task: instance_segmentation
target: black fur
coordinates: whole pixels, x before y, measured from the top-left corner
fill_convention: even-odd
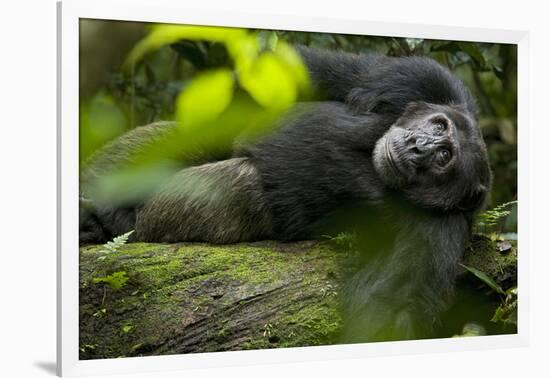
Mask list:
[[[380,204],[384,194],[384,185],[376,173],[371,161],[372,150],[377,140],[382,136],[389,126],[382,117],[376,114],[357,116],[348,112],[346,105],[336,102],[324,102],[311,105],[309,110],[302,110],[299,118],[288,116],[290,120],[284,129],[260,143],[248,148],[246,152],[258,170],[263,184],[264,196],[272,214],[276,238],[283,240],[293,240],[311,237],[317,222],[348,200],[363,200]]]
[[[280,130],[252,145],[245,145],[233,159],[183,170],[168,186],[162,187],[143,203],[124,208],[92,206],[81,219],[81,240],[98,242],[136,226],[136,240],[159,241],[205,241],[222,243],[272,238],[285,241],[316,237],[327,232],[335,232],[344,223],[359,234],[361,255],[356,274],[347,282],[344,341],[363,341],[408,339],[432,336],[438,317],[451,301],[457,269],[470,233],[473,216],[482,206],[491,181],[486,149],[477,126],[475,102],[466,87],[452,74],[433,60],[415,57],[399,58],[320,51],[299,47],[314,83],[325,96],[324,100],[299,106],[282,120]],[[113,151],[140,148],[149,132],[133,132],[108,147]],[[196,188],[186,189],[183,181],[204,181],[227,191],[227,195],[206,195],[197,202]],[[104,153],[90,163],[88,172],[103,172]],[[448,159],[441,160],[442,149],[448,149]],[[175,182],[178,188],[180,181],[183,189],[173,196]],[[192,223],[199,218],[202,227]]]
[[[361,113],[372,112],[390,114],[396,117],[402,114],[408,104],[421,101],[435,104],[458,105],[463,105],[469,114],[476,115],[478,110],[475,102],[467,88],[447,69],[431,59],[422,57],[403,57],[397,58],[374,54],[367,55],[317,50],[301,46],[298,49],[310,71],[313,81],[321,91],[325,93],[328,100],[335,100],[347,103],[352,111]]]
[[[358,271],[347,285],[345,314],[346,320],[345,341],[386,340],[429,337],[437,325],[438,314],[446,308],[451,300],[457,269],[470,233],[473,214],[482,206],[491,181],[486,149],[476,122],[477,107],[470,93],[456,77],[433,60],[418,57],[396,58],[347,54],[312,50],[301,46],[300,51],[310,70],[314,82],[330,101],[315,105],[308,115],[294,120],[281,132],[248,149],[248,154],[261,174],[267,204],[271,208],[275,236],[282,240],[305,238],[319,233],[319,223],[339,213],[339,207],[347,210],[344,218],[352,218],[362,238],[363,260]],[[413,135],[419,132],[421,120],[433,114],[444,117],[451,125],[453,133],[441,139],[446,143],[457,146],[456,160],[444,175],[420,174],[395,187],[373,167],[373,151],[381,138],[393,136],[388,130],[399,127]],[[375,213],[366,211],[364,217],[351,216],[348,209],[360,209],[365,206],[376,209]],[[409,159],[407,145],[403,142],[400,159]]]

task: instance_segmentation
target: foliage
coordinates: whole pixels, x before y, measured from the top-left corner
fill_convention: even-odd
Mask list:
[[[308,76],[298,56],[285,42],[279,40],[274,33],[268,39],[268,43],[260,43],[266,36],[260,36],[258,32],[251,32],[243,29],[178,25],[154,25],[149,35],[137,44],[131,52],[124,66],[127,71],[129,66],[133,71],[145,54],[167,45],[182,41],[205,41],[222,44],[231,60],[232,71],[226,68],[219,68],[208,70],[207,79],[201,77],[202,83],[193,82],[194,94],[187,94],[184,98],[194,98],[193,106],[177,110],[178,120],[186,127],[188,123],[181,115],[189,116],[187,112],[195,112],[206,106],[211,100],[215,101],[213,110],[214,116],[219,114],[230,104],[233,79],[233,72],[241,87],[262,107],[284,110],[294,103],[300,90],[306,91],[309,87]],[[207,96],[204,92],[210,92]]]
[[[183,125],[195,125],[204,123],[208,121],[214,120],[228,107],[231,102],[233,94],[234,79],[230,70],[226,69],[221,69],[204,73],[200,75],[181,92],[176,101],[177,105],[177,117]]]
[[[323,237],[330,240],[332,242],[337,246],[346,250],[353,250],[357,243],[357,235],[353,233],[345,232],[341,232],[335,236],[325,235]]]
[[[125,286],[129,278],[127,276],[126,272],[122,271],[118,271],[104,277],[93,278],[93,283],[102,283],[106,284],[114,290],[118,290]]]
[[[141,118],[135,104],[142,103],[154,104],[155,109],[164,109],[161,113],[168,119],[177,121],[178,126],[150,146],[146,146],[128,159],[131,163],[117,168],[97,181],[90,190],[96,198],[123,203],[134,202],[149,194],[157,183],[169,177],[198,154],[205,153],[219,158],[231,155],[234,141],[238,137],[244,139],[257,137],[269,131],[277,119],[299,99],[308,99],[310,92],[309,77],[300,57],[288,43],[277,38],[276,32],[265,33],[241,29],[172,25],[153,25],[147,35],[137,43],[129,54],[118,77],[124,83],[119,88],[125,94],[130,93],[129,99],[119,95],[120,101],[130,106],[130,127],[134,127],[135,120]],[[144,89],[158,84],[162,64],[152,62],[164,56],[164,47],[171,49],[172,59],[188,68],[188,64],[197,65],[196,69],[183,71],[164,79],[175,88],[179,88],[168,101],[171,105],[157,103],[166,99],[155,92],[142,91],[138,96],[136,88],[144,80]],[[199,54],[200,46],[220,52],[221,58],[215,63]],[[109,137],[104,134],[97,138],[90,138],[90,144],[83,159],[90,155],[89,151],[101,146]],[[90,117],[87,106],[81,108],[81,118]],[[82,139],[83,144],[88,143],[88,139]],[[141,96],[147,101],[138,101]]]
[[[80,106],[80,161],[83,162],[88,157],[97,149],[110,140],[120,135],[127,130],[127,121],[126,116],[117,104],[114,96],[105,91],[100,91],[89,100]]]
[[[494,208],[481,213],[477,216],[476,223],[476,228],[479,230],[487,230],[495,226],[511,214],[511,210],[505,210],[513,205],[517,205],[517,201],[510,201],[497,206]]]
[[[501,296],[501,302],[490,321],[497,323],[498,322],[506,324],[512,324],[517,327],[517,287],[515,286],[510,288],[506,291],[485,273],[475,268],[460,264],[464,268],[473,274],[488,286]]]
[[[80,98],[80,158],[82,165],[98,149],[110,140],[131,129],[159,120],[176,121],[178,126],[150,146],[146,146],[124,166],[98,181],[95,194],[98,199],[107,198],[112,201],[130,202],[148,195],[156,183],[169,177],[198,156],[221,159],[231,155],[236,138],[256,138],[270,131],[280,116],[296,102],[311,99],[311,87],[307,71],[292,46],[298,44],[319,48],[360,53],[377,53],[393,56],[425,56],[435,59],[458,75],[473,93],[479,104],[479,121],[487,146],[494,178],[489,205],[495,208],[478,215],[474,230],[485,233],[498,231],[498,235],[515,236],[517,219],[517,105],[517,49],[514,45],[419,39],[251,29],[159,24],[136,24],[141,31],[140,40],[124,50],[125,60],[120,66],[105,67],[110,73],[95,94]],[[485,273],[470,267],[463,266],[503,298],[492,321],[514,324],[517,304],[517,292],[515,288],[505,291]],[[128,279],[125,272],[120,271],[92,280],[117,290],[125,286]],[[343,249],[352,250],[356,243],[354,234],[342,233],[328,239]],[[125,244],[129,233],[117,237],[102,248],[102,260]],[[81,52],[81,71],[94,64],[94,56],[86,55],[85,47]],[[270,322],[264,327],[265,337],[276,331]],[[464,329],[462,335],[474,334],[480,330]],[[333,293],[332,287],[323,289],[324,294]],[[108,28],[109,20],[102,23]],[[97,311],[99,317],[106,313]]]
[[[166,147],[160,146],[152,155],[162,149],[171,152],[178,143],[183,150],[192,148],[213,151],[218,158],[230,155],[232,142],[236,135],[258,136],[268,131],[281,113],[295,102],[309,98],[309,81],[306,70],[291,45],[302,44],[314,47],[360,53],[379,53],[391,56],[428,56],[448,67],[464,81],[478,100],[480,109],[479,120],[489,152],[494,179],[490,205],[507,202],[515,199],[517,191],[516,115],[517,111],[517,50],[515,45],[387,37],[195,26],[137,24],[146,34],[128,53],[123,65],[110,67],[111,75],[97,95],[81,99],[81,161],[85,161],[90,154],[109,140],[132,128],[161,119],[180,121],[184,130],[172,139],[173,145]],[[94,56],[82,56],[82,65],[93,65]],[[515,224],[506,221],[502,231],[514,231]],[[144,181],[131,180],[137,186]],[[171,159],[168,153],[161,157]],[[134,176],[126,172],[124,177]]]
[[[477,269],[461,264],[460,264],[463,268],[469,271],[495,291],[500,294],[505,295],[505,291],[492,279],[485,273]]]
[[[491,321],[496,322],[501,322],[507,324],[512,324],[517,326],[517,320],[518,292],[517,287],[512,287],[506,291],[504,300],[497,309]]]

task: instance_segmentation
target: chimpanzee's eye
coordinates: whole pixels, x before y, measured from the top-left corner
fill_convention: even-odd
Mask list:
[[[440,158],[439,160],[441,165],[445,165],[450,161],[452,156],[451,152],[447,149],[443,148],[445,149],[441,149],[439,153]]]

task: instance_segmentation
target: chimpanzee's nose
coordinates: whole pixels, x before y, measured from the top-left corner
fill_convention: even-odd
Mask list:
[[[416,148],[422,151],[428,149],[431,144],[432,144],[430,140],[426,137],[418,137],[415,144]]]
[[[409,141],[409,147],[412,152],[416,158],[421,158],[429,156],[433,150],[435,146],[434,140],[428,136],[419,136]]]

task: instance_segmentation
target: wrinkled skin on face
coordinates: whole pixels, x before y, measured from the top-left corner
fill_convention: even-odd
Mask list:
[[[476,211],[482,206],[491,183],[491,175],[486,148],[475,120],[460,107],[415,102],[410,104],[404,113],[376,144],[373,155],[373,162],[377,172],[386,185],[403,193],[411,201],[423,207],[447,210]]]

